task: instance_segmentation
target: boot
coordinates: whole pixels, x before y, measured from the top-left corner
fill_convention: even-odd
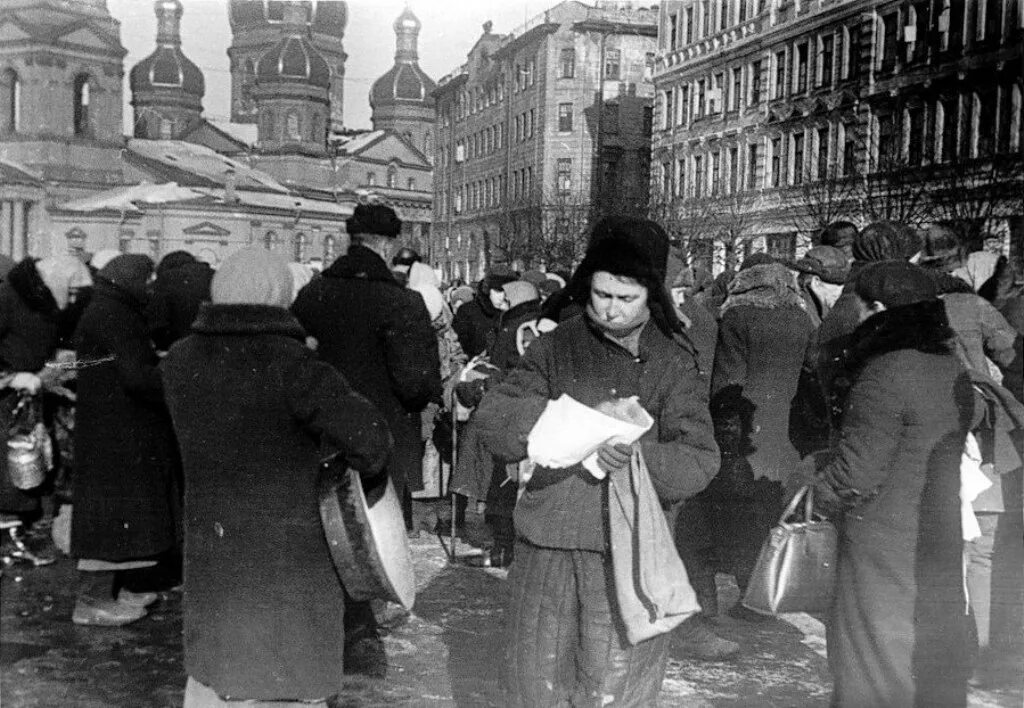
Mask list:
[[[120,602],[113,597],[115,573],[111,571],[100,572],[78,571],[78,593],[72,616],[72,622],[77,625],[92,626],[121,626],[139,620],[147,614],[145,607]]]
[[[10,558],[9,562],[18,561],[30,563],[35,567],[45,566],[55,563],[56,557],[52,548],[48,549],[42,547],[30,548],[27,535],[23,531],[24,527],[19,525],[7,528],[8,546],[3,553],[5,561]]]
[[[721,637],[714,633],[708,626],[706,621],[700,618],[694,618],[686,621],[676,630],[678,643],[686,655],[705,661],[721,661],[735,656],[740,650],[739,644]]]

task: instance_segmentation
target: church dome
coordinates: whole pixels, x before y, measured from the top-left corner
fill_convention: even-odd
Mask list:
[[[406,31],[410,31],[418,33],[423,25],[407,6],[394,22],[393,27],[396,34]]]
[[[371,107],[398,101],[420,101],[427,102],[432,105],[433,101],[431,94],[436,87],[436,83],[416,64],[401,63],[394,66],[374,83],[371,89],[370,98]]]
[[[182,6],[180,0],[157,0],[154,5],[158,20],[157,49],[131,69],[129,82],[131,91],[137,93],[160,89],[177,89],[200,98],[204,95],[205,87],[203,74],[199,67],[186,57],[180,48],[180,20],[182,13]]]
[[[257,66],[257,82],[303,82],[326,89],[330,83],[330,70],[326,61],[307,40],[298,36],[291,36],[283,39],[261,57]]]

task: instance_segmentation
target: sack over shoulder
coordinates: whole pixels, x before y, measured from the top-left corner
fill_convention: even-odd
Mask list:
[[[673,536],[655,491],[639,446],[635,444],[629,473],[609,475],[609,527],[614,584],[618,607],[629,643],[634,644],[672,630],[701,609],[675,545]]]
[[[814,518],[812,489],[806,485],[797,492],[762,546],[742,601],[744,606],[758,613],[769,615],[790,612],[820,613],[828,610],[831,605],[835,589],[838,548],[838,534],[834,525],[828,520]],[[790,521],[802,499],[804,503],[804,521]]]

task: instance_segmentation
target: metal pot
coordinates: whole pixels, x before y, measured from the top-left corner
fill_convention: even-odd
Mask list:
[[[45,479],[45,469],[42,449],[36,436],[29,433],[11,435],[7,442],[7,463],[10,480],[15,487],[22,490],[28,490],[33,489],[41,485]]]

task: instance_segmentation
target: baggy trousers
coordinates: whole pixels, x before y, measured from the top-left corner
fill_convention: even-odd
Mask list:
[[[632,646],[627,641],[615,605],[610,556],[601,552],[542,548],[520,541],[509,577],[511,594],[506,625],[509,631],[506,660],[510,706],[535,707],[561,706],[588,707],[592,706],[641,707],[656,705],[667,662],[669,633]]]

